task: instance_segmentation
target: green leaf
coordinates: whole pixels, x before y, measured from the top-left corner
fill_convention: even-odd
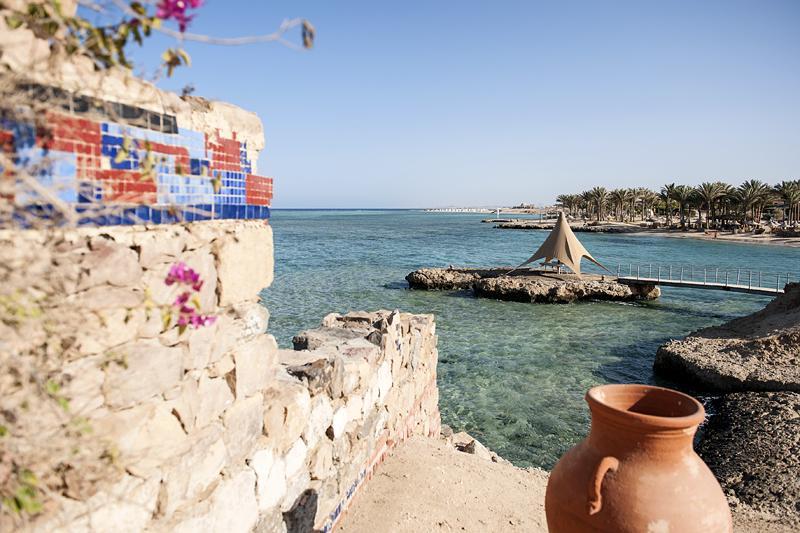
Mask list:
[[[16,499],[11,497],[4,497],[2,501],[4,507],[10,509],[12,513],[16,514],[20,514],[21,509]]]
[[[60,385],[54,381],[52,380],[48,380],[45,385],[45,389],[48,394],[52,396],[58,393],[60,389]]]
[[[130,3],[131,10],[137,14],[141,16],[147,15],[146,14],[146,9],[143,4],[137,1],[135,1]]]
[[[188,53],[184,50],[179,48],[178,50],[177,48],[177,53],[182,60],[185,65],[187,66],[191,66],[191,59]]]
[[[16,14],[6,15],[5,19],[7,26],[11,29],[16,29],[22,26],[24,22],[22,18]]]
[[[135,42],[141,46],[143,42],[142,36],[138,25],[132,27],[133,37],[135,41]]]
[[[69,411],[69,402],[65,397],[61,396],[60,396],[56,398],[56,400],[60,407],[65,411]]]
[[[119,148],[114,158],[114,163],[119,164],[128,159],[128,151],[123,148]]]
[[[6,426],[2,425],[0,425],[0,437],[4,437],[8,435],[9,433],[9,432]]]
[[[38,514],[42,509],[42,503],[38,500],[36,490],[29,486],[23,486],[18,489],[15,494],[15,498],[21,510],[29,514]]]
[[[166,331],[170,328],[172,321],[172,311],[166,308],[162,310],[162,331]]]
[[[21,472],[20,477],[20,481],[27,485],[34,486],[34,487],[38,484],[38,480],[33,472],[26,469]]]
[[[57,15],[58,15],[63,18],[63,11],[62,4],[60,0],[51,0],[51,3],[53,6]]]

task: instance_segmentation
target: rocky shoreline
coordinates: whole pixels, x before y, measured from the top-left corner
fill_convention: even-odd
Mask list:
[[[800,283],[786,285],[785,292],[757,313],[693,333],[684,339],[671,341],[659,349],[654,364],[655,373],[692,389],[712,394],[706,405],[711,416],[702,428],[697,450],[722,484],[733,510],[743,509],[771,522],[791,529],[800,528],[800,389]]]
[[[673,340],[660,347],[655,358],[654,367],[656,373],[674,380],[687,383],[699,389],[724,393],[740,391],[789,391],[800,392],[800,283],[787,284],[784,294],[779,296],[760,311],[715,327],[706,328],[693,333],[682,340]]]
[[[602,233],[635,233],[643,231],[646,228],[623,224],[602,224],[598,225],[572,224],[570,226],[573,232]],[[515,220],[500,220],[493,228],[502,229],[535,230],[551,230],[553,227],[553,223],[544,223],[536,221],[521,219]]]
[[[454,268],[425,268],[410,273],[406,276],[410,289],[427,290],[470,290],[478,297],[510,301],[538,303],[569,303],[582,300],[609,300],[618,301],[651,300],[660,296],[660,288],[652,285],[628,285],[617,282],[615,278],[610,276],[584,275],[581,279],[571,274],[561,274],[524,270],[518,270],[510,274],[513,269],[509,267],[497,268]]]

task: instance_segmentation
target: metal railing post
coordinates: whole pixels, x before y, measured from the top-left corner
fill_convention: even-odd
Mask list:
[[[749,276],[748,277],[748,289],[752,288],[752,271],[748,271]]]
[[[762,285],[762,273],[763,272],[759,271],[758,276],[758,287],[761,287]]]
[[[704,268],[704,285],[707,284],[707,270],[708,269]]]
[[[780,289],[780,273],[776,273],[776,291],[777,293]]]
[[[657,279],[660,283],[660,279],[661,265],[658,265]]]
[[[617,277],[619,278],[620,276],[621,264],[618,264],[617,269]]]
[[[740,277],[741,269],[737,269],[737,276],[736,285],[740,285]]]
[[[725,285],[727,288],[728,284],[728,279],[729,273],[727,270],[725,273]]]
[[[640,279],[640,265],[637,264],[637,274],[636,278],[637,280]]]
[[[715,269],[715,278],[714,282],[717,283],[718,283],[718,274],[719,269],[717,266]]]
[[[669,265],[668,277],[671,281],[672,279],[672,265]]]
[[[651,280],[652,278],[652,263],[649,264],[648,276]]]
[[[680,275],[680,279],[681,283],[683,281],[683,277],[684,267],[685,266],[681,265]]]

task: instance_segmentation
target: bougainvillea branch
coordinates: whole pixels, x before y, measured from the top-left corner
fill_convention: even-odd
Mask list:
[[[295,49],[309,49],[313,47],[316,30],[307,20],[299,18],[284,20],[276,31],[262,35],[227,38],[214,37],[185,32],[197,13],[188,12],[202,7],[204,0],[162,0],[158,2],[111,0],[117,10],[112,11],[104,5],[91,0],[79,0],[79,5],[96,13],[106,16],[110,21],[106,24],[93,24],[83,17],[66,15],[62,10],[60,0],[42,0],[37,2],[28,2],[24,8],[19,10],[7,6],[0,0],[0,7],[6,12],[5,21],[9,28],[14,29],[22,27],[30,29],[38,38],[48,40],[53,48],[62,50],[69,55],[82,55],[90,58],[98,69],[106,69],[116,66],[132,68],[125,49],[132,42],[142,45],[145,38],[150,37],[153,32],[159,32],[182,42],[191,41],[222,45],[242,45],[263,42],[276,42]],[[168,76],[178,66],[191,64],[189,56],[181,47],[165,49],[162,57]],[[287,32],[296,27],[301,29],[301,46],[285,38]],[[179,30],[170,29],[162,23],[175,20]]]
[[[176,286],[182,290],[175,299],[171,307],[163,311],[164,328],[168,328],[175,320],[181,332],[189,326],[196,328],[213,325],[216,320],[216,316],[200,314],[200,304],[197,294],[202,290],[203,282],[198,273],[183,262],[178,262],[171,267],[164,281],[167,286]],[[177,321],[173,318],[177,311]]]

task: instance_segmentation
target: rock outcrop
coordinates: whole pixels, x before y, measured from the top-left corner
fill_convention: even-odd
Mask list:
[[[498,277],[511,271],[512,267],[505,267],[488,269],[468,268],[454,268],[423,268],[410,273],[405,277],[411,289],[432,290],[455,290],[471,288],[473,282],[485,278]]]
[[[719,480],[734,510],[745,506],[767,518],[786,526],[800,527],[800,412],[800,392],[763,392],[759,393],[732,393],[711,401],[709,410],[714,413],[703,430],[698,452]]]
[[[719,392],[750,391],[791,391],[800,392],[800,284],[794,283],[786,286],[785,292],[757,313],[731,321],[723,325],[700,330],[681,340],[674,340],[659,348],[654,364],[655,372],[665,377],[690,384],[704,390]]]
[[[660,289],[652,285],[628,285],[620,283],[613,279],[606,279],[596,276],[584,276],[583,280],[572,277],[541,275],[494,278],[477,280],[473,285],[475,296],[502,300],[541,303],[569,303],[579,300],[612,300],[616,301],[649,300],[657,298],[660,294]]]
[[[701,431],[698,451],[721,483],[733,508],[768,520],[770,531],[797,531],[800,526],[800,379],[800,283],[786,285],[785,292],[757,313],[693,333],[683,340],[670,341],[659,349],[653,366],[656,373],[692,388],[724,394],[711,399],[708,404],[710,419]]]
[[[468,268],[449,268],[445,269],[429,268],[417,270],[406,276],[410,288],[428,290],[449,290],[472,289],[475,296],[502,300],[538,303],[568,303],[580,300],[608,300],[623,301],[656,299],[660,294],[660,289],[652,285],[628,285],[617,282],[615,278],[610,277],[584,274],[581,279],[574,275],[518,270],[508,275],[513,269],[505,267],[488,269]]]
[[[616,234],[623,233],[633,233],[640,232],[645,228],[623,224],[600,224],[596,225],[580,224],[571,225],[570,226],[573,232],[601,233],[612,233]],[[520,220],[503,221],[499,221],[494,228],[501,229],[542,230],[553,230],[553,224],[543,223],[531,220],[519,219]]]

